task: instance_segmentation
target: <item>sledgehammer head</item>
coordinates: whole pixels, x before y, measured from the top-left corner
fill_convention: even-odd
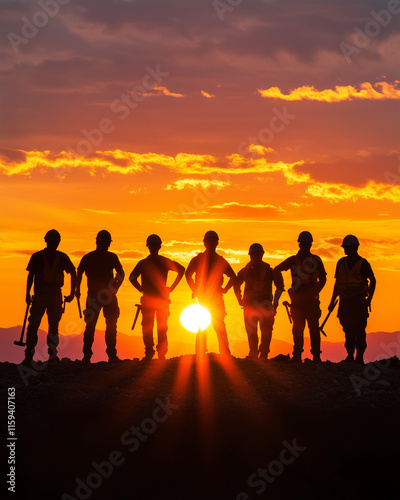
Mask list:
[[[15,341],[14,340],[14,344],[20,346],[26,346],[26,343],[22,341],[17,341],[19,340]]]

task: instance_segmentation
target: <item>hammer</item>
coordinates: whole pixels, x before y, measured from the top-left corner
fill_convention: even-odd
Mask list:
[[[23,339],[25,328],[27,318],[31,302],[30,300],[27,304],[24,320],[21,333],[20,340],[18,340],[14,341],[14,344],[20,346],[25,346],[27,342],[23,342]]]
[[[285,306],[290,323],[292,324],[292,318],[290,310],[291,305],[288,301],[284,301],[281,303]]]
[[[338,301],[338,299],[336,299],[333,306],[332,310],[329,311],[325,319],[320,327],[320,330],[322,334],[326,337],[327,336],[323,329],[327,321],[334,309]]]
[[[131,329],[134,330],[139,314],[141,310],[141,304],[135,304],[136,308],[137,308],[133,324]]]

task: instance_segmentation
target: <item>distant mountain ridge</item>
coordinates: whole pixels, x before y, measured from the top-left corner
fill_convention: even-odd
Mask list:
[[[400,331],[394,332],[375,332],[367,334],[367,350],[364,357],[367,362],[391,357],[395,355],[400,358]],[[21,326],[7,328],[0,328],[0,362],[20,363],[24,357],[24,348],[14,344],[14,340],[20,339]],[[142,337],[137,335],[127,335],[118,331],[117,338],[117,348],[118,356],[122,359],[142,358],[144,354],[144,349]],[[83,334],[65,336],[60,334],[59,353],[60,358],[69,358],[73,360],[82,358]],[[342,360],[346,354],[343,342],[329,342],[322,340],[322,360],[328,360],[335,362]],[[170,336],[169,343],[168,357],[174,357],[194,353],[195,349],[194,343],[172,341]],[[107,360],[104,332],[96,330],[92,361],[95,362]],[[292,344],[278,339],[272,338],[270,358],[280,354],[290,354],[292,350]],[[48,359],[46,339],[47,333],[39,328],[38,334],[39,338],[35,356],[35,360],[44,360]],[[239,357],[245,357],[248,353],[248,346],[247,339],[231,341],[231,349],[234,356]],[[310,340],[306,335],[303,358],[310,357]]]

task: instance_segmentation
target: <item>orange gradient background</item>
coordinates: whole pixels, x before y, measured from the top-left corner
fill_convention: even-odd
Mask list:
[[[2,37],[2,126],[0,146],[1,241],[0,268],[3,283],[0,290],[1,328],[22,324],[28,256],[44,247],[43,236],[50,227],[61,232],[60,250],[68,253],[76,267],[83,255],[95,248],[95,234],[101,229],[110,230],[113,240],[110,250],[117,253],[128,277],[138,260],[147,256],[146,236],[157,232],[164,242],[160,253],[186,266],[193,256],[203,250],[202,239],[207,229],[219,232],[219,252],[229,261],[236,272],[247,263],[249,245],[259,241],[265,249],[264,260],[274,266],[297,251],[297,233],[306,229],[314,235],[313,251],[321,257],[329,276],[320,299],[325,316],[333,287],[335,263],[342,256],[341,239],[350,232],[360,238],[360,254],[370,261],[378,282],[368,326],[368,332],[399,330],[400,232],[400,185],[398,127],[400,90],[396,47],[400,44],[397,17],[348,62],[341,51],[341,42],[354,43],[354,26],[363,28],[370,15],[370,7],[356,0],[333,5],[328,2],[244,2],[220,19],[212,5],[195,1],[184,5],[173,2],[88,2],[84,9],[70,2],[35,35],[15,51],[7,37]],[[172,295],[169,341],[194,343],[194,337],[179,324],[180,311],[194,301],[184,278]],[[241,310],[231,289],[226,296],[228,334],[234,355],[244,355],[238,345],[246,339]],[[139,294],[126,279],[118,295],[121,309],[118,330],[129,335]],[[38,5],[19,7],[11,4],[1,7],[8,32],[21,34],[23,16],[32,20]],[[84,326],[74,303],[68,305],[60,326],[61,334],[82,333]],[[291,343],[291,330],[283,307],[279,307],[273,337]],[[328,341],[342,341],[344,337],[336,317],[327,324]],[[209,349],[216,350],[215,334],[209,333]],[[284,274],[286,290],[290,285],[290,273]]]

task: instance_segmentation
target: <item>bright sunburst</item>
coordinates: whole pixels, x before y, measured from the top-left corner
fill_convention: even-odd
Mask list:
[[[203,331],[210,325],[211,321],[211,316],[208,310],[204,307],[198,304],[187,306],[182,312],[180,318],[181,323],[185,328],[191,332],[196,333],[200,330]]]

